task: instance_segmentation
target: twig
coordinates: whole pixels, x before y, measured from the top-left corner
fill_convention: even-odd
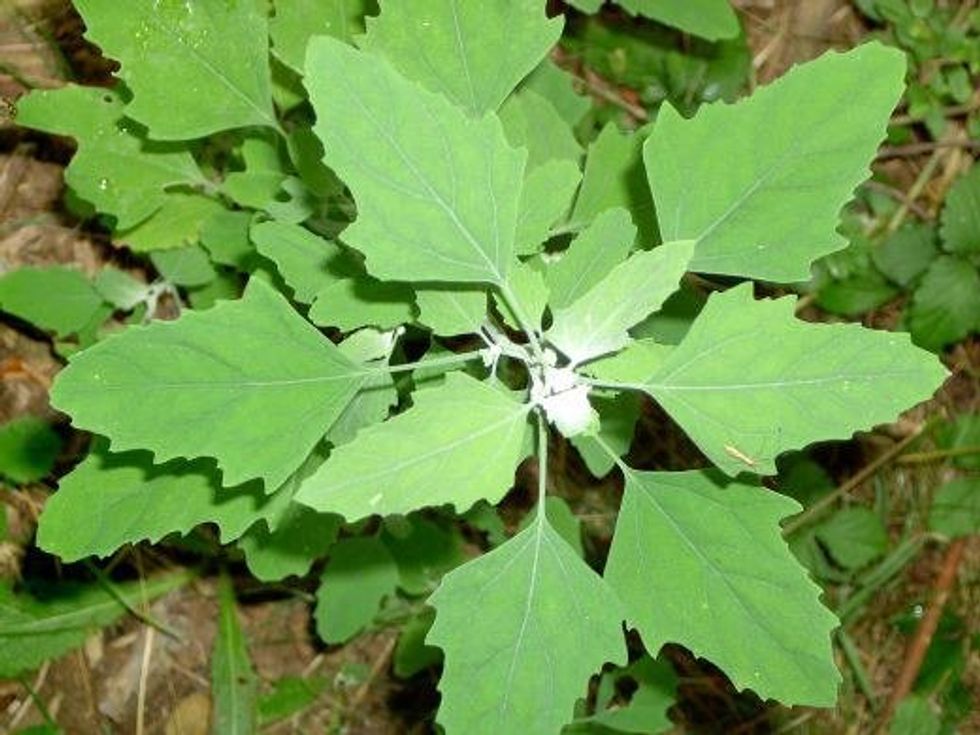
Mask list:
[[[641,106],[632,103],[622,97],[609,83],[592,73],[586,72],[585,76],[576,74],[575,78],[584,84],[590,93],[622,109],[639,122],[644,123],[649,120],[649,114],[646,109]]]
[[[908,647],[903,665],[876,730],[879,735],[884,735],[898,705],[909,693],[920,670],[925,656],[935,633],[943,610],[949,598],[966,545],[966,538],[961,538],[954,541],[948,548],[935,583],[933,599],[918,626],[914,636]]]
[[[876,161],[891,158],[912,156],[932,152],[938,149],[953,148],[964,148],[972,150],[980,150],[980,141],[965,139],[945,140],[915,143],[899,146],[881,148],[876,157]]]
[[[45,716],[45,710],[38,694],[45,682],[50,666],[50,661],[45,661],[40,670],[32,686],[28,685],[25,681],[21,681],[22,685],[27,692],[28,696],[13,715],[8,723],[7,727],[9,732],[13,732],[16,727],[29,711],[32,705],[36,704],[40,705],[39,709]],[[47,716],[50,722],[50,715]]]
[[[952,118],[970,114],[975,111],[980,110],[980,95],[972,101],[964,104],[946,107],[942,111],[945,118]],[[924,120],[920,117],[913,117],[912,115],[904,114],[894,116],[890,122],[893,125],[903,126],[917,123]]]
[[[909,464],[926,463],[949,458],[975,454],[980,454],[980,446],[965,446],[946,449],[941,449],[907,454],[897,459],[897,463],[904,464]]]
[[[398,640],[397,636],[392,636],[385,648],[375,661],[367,677],[355,693],[348,705],[349,710],[354,711],[362,704],[368,693],[373,682],[387,665],[393,653]]]
[[[152,651],[156,630],[153,626],[146,626],[144,645],[138,688],[137,701],[137,712],[136,735],[144,735],[145,710],[147,686]]]
[[[931,218],[929,212],[916,202],[908,197],[905,192],[878,181],[873,180],[869,180],[864,183],[867,188],[886,194],[907,207],[922,220],[928,220]]]
[[[849,493],[859,486],[906,449],[911,444],[922,435],[929,422],[925,422],[919,426],[915,430],[877,458],[833,491],[816,502],[785,525],[783,531],[784,536],[788,536],[809,523],[840,498]]]
[[[913,202],[917,199],[928,184],[940,163],[944,152],[943,148],[936,148],[921,171],[907,194],[908,201]],[[889,221],[886,229],[889,233],[897,231],[904,221],[911,208],[903,203]]]

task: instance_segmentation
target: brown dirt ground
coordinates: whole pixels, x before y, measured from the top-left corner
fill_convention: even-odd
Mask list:
[[[128,733],[191,735],[208,732],[210,655],[217,613],[214,578],[207,576],[153,603],[149,613],[177,634],[176,638],[130,619],[90,637],[85,647],[43,667],[31,681],[32,687],[67,734]],[[61,208],[62,170],[70,152],[64,143],[16,132],[3,114],[25,85],[56,86],[71,67],[85,79],[105,82],[108,66],[80,39],[78,22],[61,0],[0,0],[0,126],[0,271],[26,264],[74,263],[91,272],[116,256],[101,234],[87,231]],[[325,732],[371,735],[430,732],[428,719],[436,703],[433,673],[402,683],[389,672],[393,632],[372,633],[345,647],[323,648],[311,633],[308,603],[294,591],[258,589],[243,575],[239,578],[240,616],[259,678],[268,683],[286,674],[325,677],[336,684],[302,715],[265,729],[269,733]],[[676,710],[679,732],[758,733],[871,733],[875,717],[864,697],[856,692],[844,660],[839,662],[848,682],[838,711],[768,709],[734,691],[715,670],[678,649],[668,652],[682,674],[682,703]],[[754,51],[757,83],[772,80],[796,62],[813,58],[827,48],[853,47],[867,31],[846,0],[736,0]],[[944,549],[932,542],[870,604],[849,628],[879,699],[886,698],[904,658],[906,641],[889,620],[929,597]],[[928,415],[980,411],[980,345],[975,341],[954,349],[947,362],[955,375],[935,400],[909,415],[901,423],[835,450],[830,465],[840,481],[855,473],[881,449]],[[0,321],[0,422],[25,413],[50,416],[46,392],[59,364],[43,338]],[[551,461],[571,504],[586,520],[595,549],[607,546],[620,490],[613,481],[591,482],[573,452],[557,451]],[[891,496],[891,530],[897,539],[906,523],[917,523],[944,471],[938,466],[892,464],[879,472],[875,481]],[[654,407],[647,408],[633,458],[648,466],[665,466],[699,456]],[[48,488],[41,486],[20,494],[5,493],[2,498],[13,536],[24,544],[0,544],[0,573],[16,573]],[[948,606],[966,620],[973,634],[980,633],[980,542],[971,540]],[[0,733],[44,721],[19,682],[0,683]],[[933,216],[956,173],[969,163],[965,153],[951,148],[917,202]],[[180,563],[165,548],[121,551],[112,563],[148,572]],[[885,164],[898,189],[908,190],[926,161],[921,157],[892,160]],[[963,678],[980,702],[980,657],[974,652]],[[874,482],[867,482],[844,502],[870,504],[874,498]],[[869,327],[893,324],[896,311],[885,309],[867,318]],[[352,664],[369,673],[364,680],[346,684]],[[980,734],[979,712],[960,731]],[[76,439],[66,454],[77,454],[81,446]]]

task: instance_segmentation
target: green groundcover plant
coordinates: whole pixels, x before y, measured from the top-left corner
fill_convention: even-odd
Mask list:
[[[832,706],[838,682],[829,636],[837,622],[782,539],[779,523],[800,506],[760,485],[781,453],[883,423],[931,395],[946,375],[939,361],[901,335],[795,319],[795,298],[756,299],[752,280],[786,284],[807,279],[812,262],[844,245],[835,230],[840,210],[863,179],[903,87],[903,55],[874,43],[801,65],[739,103],[710,105],[688,120],[666,105],[652,126],[627,135],[607,126],[584,153],[573,132],[584,102],[547,57],[563,29],[540,0],[331,2],[224,0],[75,0],[91,40],[120,63],[116,87],[34,91],[19,104],[19,124],[76,138],[79,149],[66,175],[73,195],[135,253],[148,254],[166,283],[142,287],[118,271],[77,289],[93,313],[67,326],[53,296],[48,328],[79,333],[105,308],[147,315],[168,288],[181,286],[196,307],[172,321],[156,321],[85,339],[55,383],[51,402],[98,438],[89,457],[64,478],[41,518],[38,544],[67,560],[110,554],[121,545],[214,523],[263,579],[304,573],[322,555],[359,572],[329,594],[376,584],[385,574],[368,518],[394,519],[433,506],[461,513],[503,500],[520,461],[537,455],[539,495],[533,520],[493,550],[450,571],[429,600],[436,616],[426,641],[444,652],[439,721],[449,733],[557,733],[605,663],[627,664],[625,627],[637,630],[650,654],[674,641],[721,666],[737,686],[785,703]],[[549,443],[568,439],[598,475],[619,467],[626,484],[614,537],[602,575],[584,562],[547,509]],[[660,404],[715,468],[673,472],[636,470],[625,464],[640,394]],[[713,40],[739,33],[726,2],[623,2],[622,7]],[[730,288],[713,293],[684,334],[651,327],[687,272],[721,275]],[[0,297],[15,312],[19,286],[8,282]],[[637,236],[655,210],[657,238]],[[342,602],[317,614],[344,616]]]

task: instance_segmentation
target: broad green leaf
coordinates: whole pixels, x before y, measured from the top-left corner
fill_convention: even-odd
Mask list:
[[[627,330],[658,309],[671,294],[679,288],[679,281],[687,269],[693,250],[693,242],[677,242],[663,245],[651,251],[639,251],[614,268],[601,280],[570,305],[554,310],[552,325],[547,334],[548,340],[576,365],[623,348],[631,341]]]
[[[210,460],[175,460],[154,466],[152,455],[142,450],[110,455],[104,446],[97,446],[81,464],[60,480],[58,491],[49,498],[39,521],[37,544],[44,550],[70,563],[88,556],[107,557],[125,544],[146,540],[154,543],[171,533],[187,534],[199,524],[210,523],[217,525],[223,544],[239,537],[259,518],[268,499],[261,485],[255,482],[232,488],[222,488],[219,475]]]
[[[213,214],[203,225],[200,231],[200,243],[209,254],[213,262],[231,267],[242,272],[251,272],[257,265],[258,257],[249,237],[250,227],[254,214],[246,211],[222,210]]]
[[[546,279],[550,292],[549,304],[554,308],[566,307],[582,296],[612,271],[614,267],[625,260],[636,238],[637,231],[627,210],[618,207],[606,211],[596,217],[588,227],[577,236],[559,261],[549,266],[546,272]]]
[[[912,346],[906,335],[866,330],[855,324],[814,325],[794,318],[795,298],[755,301],[748,284],[712,296],[682,343],[670,353],[655,374],[638,384],[663,406],[714,464],[732,476],[744,471],[775,475],[775,456],[822,440],[847,438],[856,431],[894,420],[899,412],[928,398],[944,379],[947,372],[933,356]]]
[[[526,170],[530,171],[551,160],[567,160],[578,165],[582,150],[574,135],[572,130],[549,101],[531,90],[522,90],[512,95],[501,108],[499,115],[510,144],[515,147],[525,147],[529,152]]]
[[[705,293],[689,283],[683,282],[679,290],[670,296],[660,309],[631,330],[631,334],[638,339],[651,339],[662,345],[675,345],[680,343],[690,329],[703,307],[707,299]]]
[[[279,273],[293,291],[294,298],[301,303],[311,303],[320,290],[336,282],[339,278],[350,274],[348,270],[348,257],[340,246],[313,233],[299,225],[269,221],[257,224],[251,227],[250,236],[258,251],[276,264]]]
[[[623,207],[630,211],[640,233],[640,242],[645,248],[657,244],[657,226],[653,202],[642,159],[642,147],[648,132],[646,128],[630,134],[621,133],[613,123],[608,123],[589,147],[581,187],[570,218],[571,224],[586,225],[600,214],[613,207]]]
[[[900,286],[907,287],[922,275],[939,254],[935,229],[932,224],[917,224],[907,226],[890,235],[887,239],[872,250],[871,257],[876,268],[886,277]]]
[[[131,0],[122,13],[117,0],[77,0],[75,6],[85,21],[87,38],[102,48],[106,55],[122,63],[118,74],[133,93],[133,101],[126,107],[126,114],[146,126],[152,139],[179,140],[202,137],[228,129],[252,126],[278,127],[271,101],[266,20],[258,2],[217,0],[196,0],[187,3],[176,0]]]
[[[507,279],[507,286],[514,299],[522,317],[536,330],[540,329],[543,315],[548,304],[549,292],[542,272],[527,262],[518,262],[512,266]],[[510,304],[495,294],[493,298],[504,320],[515,329],[521,330],[521,321],[512,309]]]
[[[329,644],[346,642],[372,622],[384,597],[395,594],[398,577],[395,561],[386,547],[377,537],[346,538],[334,546],[317,591],[317,600],[314,616],[317,633],[322,640]]]
[[[502,284],[511,262],[520,193],[526,154],[508,146],[499,122],[493,115],[474,121],[440,95],[424,90],[401,76],[383,60],[327,37],[316,37],[309,45],[306,81],[317,117],[315,131],[325,146],[324,161],[348,184],[358,205],[358,219],[344,233],[344,241],[366,254],[369,273],[382,280],[454,281]]]
[[[968,173],[957,181],[947,195],[941,219],[941,233],[944,248],[950,252],[967,255],[980,253],[980,166],[974,165]]]
[[[545,510],[548,523],[555,532],[580,557],[584,558],[585,552],[582,540],[582,522],[564,499],[558,496],[547,496],[545,503]],[[535,508],[522,519],[519,529],[521,531],[525,530],[538,520]]]
[[[77,332],[87,325],[103,304],[102,298],[82,271],[63,266],[38,267],[26,266],[0,276],[0,310],[31,323],[41,329],[63,336]]]
[[[302,712],[311,706],[332,684],[325,676],[308,676],[286,675],[274,681],[269,692],[261,695],[258,702],[259,725],[263,727]]]
[[[860,569],[883,555],[888,550],[888,536],[877,513],[868,508],[858,506],[838,511],[825,521],[821,522],[814,530],[817,538],[821,541],[834,561],[844,569],[855,570]]]
[[[9,586],[0,584],[0,678],[9,679],[37,667],[47,659],[57,657],[74,648],[80,647],[93,632],[111,624],[126,614],[129,608],[141,605],[185,584],[191,578],[186,572],[117,585],[83,585],[62,581],[41,596],[35,597],[25,594],[14,594]]]
[[[146,283],[135,278],[127,273],[112,266],[106,266],[100,270],[95,279],[93,284],[96,290],[103,299],[117,309],[129,312],[148,297],[148,287]]]
[[[888,735],[940,735],[943,731],[943,723],[925,696],[921,694],[911,694],[905,698],[898,704],[888,730]]]
[[[416,393],[414,407],[382,424],[362,430],[353,441],[337,449],[327,464],[302,485],[296,500],[324,512],[338,513],[350,521],[374,514],[406,513],[427,506],[453,504],[461,513],[482,497],[496,503],[512,485],[515,466],[521,457],[528,409],[497,389],[457,371],[446,376],[445,383]]]
[[[439,687],[443,697],[438,719],[447,732],[477,735],[518,732],[535,733],[557,733],[572,717],[575,700],[586,695],[588,678],[606,662],[625,663],[626,655],[619,601],[603,581],[577,555],[546,521],[538,522],[489,553],[449,573],[430,601],[438,613],[427,641],[442,648],[446,659]]]
[[[216,276],[216,272],[206,251],[199,244],[185,247],[158,251],[150,253],[150,259],[156,269],[165,280],[172,284],[187,287],[197,287],[205,285],[213,281]]]
[[[589,96],[578,93],[573,83],[574,77],[554,63],[551,58],[547,57],[523,80],[521,88],[534,91],[549,102],[568,125],[574,128],[591,108]]]
[[[566,160],[553,160],[529,172],[525,180],[519,204],[515,250],[517,254],[526,255],[538,253],[550,235],[552,227],[567,215],[582,175],[576,164]]]
[[[48,475],[52,469],[62,444],[61,439],[48,422],[33,416],[22,416],[0,426],[0,476],[21,484],[37,481]]]
[[[219,615],[211,662],[212,731],[216,735],[252,735],[257,732],[257,703],[259,682],[251,663],[246,640],[238,619],[235,596],[231,581],[227,575],[221,575],[218,586]]]
[[[699,241],[691,270],[788,282],[808,279],[812,261],[843,246],[843,238],[835,232],[840,210],[858,184],[868,176],[868,166],[903,88],[905,56],[897,50],[872,42],[844,54],[832,53],[796,68],[737,104],[704,106],[693,119],[685,120],[669,106],[661,110],[655,128],[643,150],[663,240],[693,239]]]
[[[430,667],[439,665],[443,659],[441,650],[433,646],[428,645],[425,641],[435,616],[434,611],[427,607],[418,615],[412,618],[401,627],[398,643],[392,657],[393,669],[396,676],[407,679]]]
[[[367,20],[367,35],[360,41],[364,48],[387,58],[400,73],[447,97],[451,101],[476,116],[496,110],[521,80],[537,66],[561,35],[563,21],[561,17],[548,20],[543,3],[536,0],[501,0],[475,3],[462,0],[418,0],[408,3],[397,0],[381,0],[381,14]]]
[[[129,228],[150,216],[163,204],[166,188],[176,185],[200,185],[206,181],[184,145],[146,141],[132,122],[125,119],[124,103],[116,91],[98,87],[83,87],[70,84],[60,89],[34,91],[19,101],[16,120],[19,125],[74,138],[79,146],[65,174],[66,182],[78,196],[90,203],[99,212],[114,217],[118,228]]]
[[[633,15],[640,15],[712,41],[735,37],[740,33],[739,23],[734,10],[728,0],[615,0],[619,5]]]
[[[764,699],[773,697],[785,703],[831,706],[836,702],[839,676],[833,661],[830,635],[838,621],[819,601],[820,589],[797,563],[782,539],[778,521],[800,509],[795,501],[757,486],[735,483],[722,487],[719,475],[704,472],[658,473],[626,471],[626,488],[604,577],[624,603],[627,620],[639,630],[647,650],[654,654],[667,642],[679,643],[720,666],[739,688],[751,688]]]
[[[447,527],[413,514],[406,519],[399,519],[401,523],[388,523],[382,538],[398,568],[399,588],[409,595],[418,596],[426,595],[433,591],[444,573],[464,562],[461,537],[454,527]]]
[[[637,735],[652,735],[673,731],[674,725],[666,713],[676,702],[677,677],[670,663],[643,656],[627,667],[603,674],[597,692],[596,713],[589,718],[578,720],[563,731],[563,735],[608,735],[612,733],[631,733]],[[624,681],[632,683],[632,693],[628,702],[624,704],[616,701],[622,697],[619,693]]]
[[[597,478],[605,477],[615,466],[615,460],[607,453],[606,446],[621,456],[629,451],[641,411],[641,405],[636,395],[623,391],[614,396],[590,395],[590,400],[598,414],[600,427],[598,437],[602,444],[591,434],[583,434],[572,438],[571,441],[581,456],[589,471]]]
[[[283,165],[279,142],[276,136],[268,131],[261,131],[261,134],[249,134],[241,144],[239,151],[243,166],[243,170],[235,170],[226,174],[221,184],[221,192],[241,206],[259,210],[265,209],[276,197],[288,175]]]
[[[673,350],[673,346],[661,344],[649,339],[637,339],[617,354],[590,363],[585,369],[588,374],[601,380],[623,383],[634,383],[642,380],[657,371]]]
[[[369,373],[349,360],[290,308],[286,300],[261,280],[251,280],[241,300],[221,302],[208,311],[186,313],[177,321],[129,328],[76,356],[58,378],[52,393],[52,403],[72,416],[76,425],[110,437],[114,450],[149,449],[159,463],[177,457],[214,457],[223,471],[223,484],[231,486],[256,477],[264,478],[267,490],[275,489],[298,467],[363,384]]]
[[[955,256],[941,256],[932,262],[915,292],[906,317],[908,327],[916,344],[936,351],[967,336],[970,332],[980,330],[980,273],[975,266],[966,260]]]
[[[326,34],[350,43],[365,31],[364,16],[376,14],[378,4],[373,0],[274,0],[275,15],[269,22],[269,32],[271,37],[273,54],[297,73],[302,75],[307,44],[312,36]]]
[[[336,327],[345,333],[366,325],[387,329],[415,320],[414,293],[408,285],[403,283],[379,281],[367,275],[359,275],[358,277],[338,279],[318,291],[308,316],[315,325]]]
[[[462,290],[458,288],[447,287],[445,288],[424,288],[416,290],[416,301],[420,312],[418,321],[428,327],[437,335],[450,336],[476,333],[487,317],[487,293],[483,290]]]
[[[198,242],[205,224],[217,213],[223,211],[222,203],[205,195],[180,192],[166,194],[161,207],[150,217],[131,228],[114,232],[114,240],[123,243],[136,252],[145,252],[184,247]]]
[[[273,531],[265,522],[260,522],[247,531],[237,544],[245,556],[245,560],[251,574],[262,581],[269,582],[281,580],[292,575],[299,576],[305,575],[316,560],[325,554],[334,542],[343,522],[339,516],[318,513],[296,503],[291,503]]]
[[[938,489],[933,499],[929,514],[929,529],[949,537],[971,536],[980,533],[980,481],[974,476],[966,476],[949,481]]]

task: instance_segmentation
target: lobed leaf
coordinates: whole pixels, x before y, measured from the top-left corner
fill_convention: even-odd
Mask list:
[[[241,300],[220,303],[209,311],[187,313],[177,321],[130,328],[77,355],[59,375],[52,392],[52,403],[72,416],[76,425],[109,436],[115,450],[145,448],[155,453],[158,463],[178,457],[214,457],[223,471],[224,485],[235,485],[252,478],[262,478],[269,492],[279,486],[303,461],[361,387],[371,372],[353,363],[291,309],[285,299],[264,282],[252,278]]]
[[[694,239],[698,243],[691,269],[700,272],[727,274],[784,282],[807,280],[812,261],[843,246],[843,238],[835,232],[840,209],[865,177],[890,115],[902,93],[906,59],[900,51],[871,42],[844,54],[832,53],[796,68],[737,104],[704,106],[692,120],[685,120],[669,106],[661,109],[654,132],[644,146],[644,158],[664,240]]]
[[[558,733],[572,718],[575,701],[586,694],[588,678],[606,662],[626,663],[626,650],[622,632],[620,604],[608,586],[583,562],[546,520],[540,520],[491,552],[449,573],[430,601],[438,613],[426,642],[443,648],[446,660],[440,684],[443,699],[438,718],[447,732],[486,735],[509,732]]]

